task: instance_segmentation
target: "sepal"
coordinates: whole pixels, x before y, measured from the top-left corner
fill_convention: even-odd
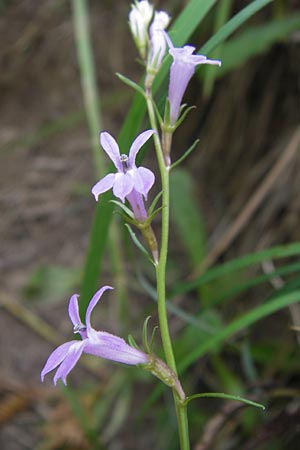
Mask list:
[[[118,206],[126,213],[128,217],[134,221],[134,215],[132,211],[124,204],[123,203],[116,200],[110,200],[111,203],[113,203]],[[124,217],[124,215],[121,216]]]
[[[179,400],[181,404],[184,404],[186,397],[180,382],[177,376],[173,370],[163,361],[153,354],[149,354],[149,362],[143,366],[144,369],[149,371],[166,385],[172,388],[172,390],[176,393]]]
[[[154,211],[155,208],[159,200],[162,196],[162,191],[160,191],[155,197],[152,202],[148,210],[149,217],[150,216],[151,216]]]

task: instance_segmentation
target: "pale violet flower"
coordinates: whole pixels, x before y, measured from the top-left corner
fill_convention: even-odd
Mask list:
[[[41,373],[41,380],[43,381],[46,374],[57,368],[53,381],[55,385],[60,378],[65,385],[66,383],[66,377],[74,367],[83,353],[85,353],[110,360],[130,365],[147,364],[149,359],[147,354],[127,344],[124,339],[103,331],[97,331],[92,327],[90,319],[92,311],[105,291],[113,288],[109,286],[105,286],[98,290],[91,300],[87,309],[85,318],[86,324],[84,325],[80,320],[78,304],[78,295],[74,295],[70,298],[68,312],[74,327],[74,333],[79,333],[82,339],[81,341],[73,340],[60,345],[49,357]]]
[[[154,79],[161,65],[163,58],[165,55],[167,48],[166,34],[165,30],[169,24],[170,18],[167,13],[163,11],[158,11],[160,12],[155,12],[154,19],[151,25],[149,30],[150,38],[150,43],[148,52],[147,69],[147,73],[145,81],[145,86],[147,90],[150,90]]]
[[[200,64],[204,64],[221,65],[221,61],[207,59],[207,57],[202,55],[194,54],[195,47],[188,45],[181,48],[175,48],[167,35],[168,42],[170,47],[169,52],[173,59],[170,71],[170,78],[168,96],[170,107],[170,125],[174,125],[178,118],[180,111],[180,107],[184,93],[189,82],[195,71],[195,67]]]
[[[138,152],[145,143],[153,134],[154,130],[146,130],[137,136],[131,146],[128,157],[126,154],[120,154],[119,146],[113,137],[107,132],[100,133],[100,141],[101,145],[116,167],[118,173],[111,173],[107,175],[94,185],[91,191],[97,202],[100,195],[112,188],[115,196],[121,199],[123,203],[126,197],[131,205],[135,216],[138,221],[145,221],[147,216],[142,197],[146,199],[149,191],[153,185],[155,180],[154,174],[148,169],[144,167],[136,167],[135,161]]]
[[[131,6],[131,10],[129,14],[129,24],[134,40],[142,58],[145,59],[146,55],[146,51],[148,40],[148,27],[150,23],[151,19],[153,15],[153,6],[146,0],[141,1],[137,1]]]
[[[153,70],[158,70],[161,64],[167,48],[167,44],[164,30],[166,29],[169,23],[170,19],[169,15],[163,11],[155,12],[154,19],[149,29],[150,39],[150,48],[148,64],[147,66]]]

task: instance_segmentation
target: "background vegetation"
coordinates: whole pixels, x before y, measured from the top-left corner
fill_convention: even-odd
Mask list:
[[[168,391],[162,391],[157,382],[139,371],[88,358],[71,374],[68,389],[53,389],[50,378],[46,386],[40,386],[39,373],[50,351],[72,333],[66,312],[68,296],[81,291],[83,308],[95,288],[108,282],[117,288],[94,318],[95,326],[126,336],[130,332],[139,342],[143,318],[152,314],[151,325],[156,325],[152,269],[131,243],[118,215],[101,203],[97,209],[89,190],[103,168],[97,134],[103,128],[119,138],[124,151],[137,132],[145,128],[143,102],[113,75],[117,71],[139,82],[141,71],[128,29],[127,18],[130,1],[113,1],[13,0],[0,2],[1,62],[0,80],[2,129],[0,134],[1,210],[0,373],[0,447],[5,450],[114,449],[176,449],[175,424]],[[176,0],[156,3],[176,20],[170,33],[177,44],[191,43],[208,56],[223,59],[222,69],[202,66],[190,87],[185,100],[197,106],[176,134],[174,160],[199,137],[198,147],[172,177],[172,221],[168,275],[169,309],[177,359],[187,393],[218,391],[245,396],[266,406],[265,412],[220,399],[199,399],[189,404],[192,442],[195,450],[239,449],[280,450],[299,448],[299,359],[300,294],[299,277],[299,152],[300,140],[299,117],[299,40],[300,14],[298,1]],[[92,49],[76,38],[87,13]],[[157,172],[150,149],[144,155],[147,165]],[[87,89],[92,89],[92,104],[86,101]],[[163,87],[157,87],[157,99],[164,95]],[[157,338],[156,351],[161,352]]]

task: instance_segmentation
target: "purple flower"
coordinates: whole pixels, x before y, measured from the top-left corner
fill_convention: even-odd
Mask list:
[[[44,376],[55,368],[58,368],[54,377],[54,385],[60,378],[65,385],[66,383],[66,377],[74,367],[78,361],[82,353],[90,354],[110,360],[130,365],[145,364],[148,362],[148,355],[137,349],[127,344],[122,338],[103,331],[97,331],[91,326],[90,317],[92,311],[101,297],[104,291],[114,288],[109,286],[105,286],[96,292],[89,304],[86,313],[86,326],[81,322],[79,314],[78,301],[78,295],[74,295],[70,298],[68,312],[71,320],[74,326],[74,333],[80,333],[82,341],[74,340],[63,344],[53,351],[49,357],[41,373],[41,380],[44,381]]]
[[[187,45],[181,48],[175,48],[171,42],[167,35],[166,35],[170,47],[169,52],[173,58],[173,62],[170,71],[170,78],[168,98],[170,103],[170,124],[174,125],[179,117],[180,107],[184,93],[189,82],[195,71],[195,67],[200,64],[204,64],[221,65],[221,62],[217,60],[211,60],[202,55],[193,54],[195,47]]]
[[[101,145],[114,164],[117,170],[116,174],[112,173],[108,174],[93,186],[92,193],[97,201],[100,194],[112,188],[115,196],[120,198],[123,203],[126,197],[134,190],[143,195],[147,200],[147,195],[153,184],[155,179],[154,175],[149,169],[142,167],[137,168],[135,164],[136,155],[141,148],[149,138],[153,135],[154,131],[152,130],[147,130],[138,135],[132,144],[129,153],[129,157],[125,154],[121,154],[117,143],[113,137],[107,132],[102,132],[100,135],[100,141]]]

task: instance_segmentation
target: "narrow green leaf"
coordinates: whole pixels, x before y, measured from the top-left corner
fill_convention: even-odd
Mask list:
[[[196,147],[199,142],[199,139],[197,139],[189,148],[189,149],[185,151],[183,155],[171,165],[171,169],[173,169],[182,163],[192,152]]]
[[[205,393],[197,394],[187,397],[185,401],[185,404],[187,404],[192,400],[200,398],[220,398],[228,400],[237,401],[244,403],[248,405],[260,408],[264,410],[265,410],[265,406],[261,404],[242,397],[241,396],[222,393],[218,393],[208,392],[210,393]]]
[[[143,96],[144,96],[144,91],[142,87],[133,81],[121,74],[117,72],[116,75],[121,81],[139,93]]]

